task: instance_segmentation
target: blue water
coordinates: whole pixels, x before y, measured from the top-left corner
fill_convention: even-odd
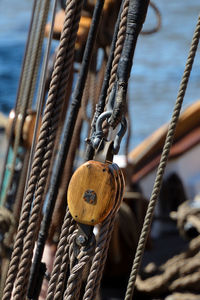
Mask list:
[[[134,58],[134,63],[130,80],[129,90],[130,104],[130,112],[132,123],[132,135],[130,149],[141,141],[161,125],[169,120],[176,97],[179,85],[184,68],[185,61],[188,53],[192,36],[200,9],[200,0],[157,0],[155,1],[162,15],[162,28],[158,33],[148,36],[140,36]],[[22,61],[32,5],[32,1],[0,0],[0,110],[7,114],[11,109],[14,106]],[[200,59],[198,51],[187,93],[185,98],[184,107],[188,105],[200,97]],[[151,10],[149,10],[145,26],[147,27],[155,24],[155,17]]]

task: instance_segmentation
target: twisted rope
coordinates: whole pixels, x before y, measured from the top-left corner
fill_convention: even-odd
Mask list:
[[[109,86],[107,92],[106,101],[106,105],[108,102],[109,96],[112,89],[113,85],[115,81],[118,65],[122,51],[125,38],[126,28],[127,19],[129,3],[129,0],[125,0],[123,6],[119,28],[114,54],[114,58],[113,59],[111,72],[109,82]]]
[[[89,247],[83,247],[77,257],[77,263],[74,258],[74,254],[73,249],[74,251],[74,246],[72,243],[71,246],[72,253],[71,255],[72,263],[70,275],[68,279],[67,286],[64,296],[64,300],[77,300],[79,297],[81,287],[82,279],[83,281],[82,275],[85,268],[90,261],[92,256],[93,256],[95,244],[95,240],[93,237],[93,239],[90,246],[89,244]],[[74,243],[74,239],[77,237],[74,234],[72,242]]]
[[[16,118],[17,122],[16,132],[13,149],[13,155],[9,177],[8,182],[6,188],[5,194],[2,200],[2,205],[4,206],[6,202],[9,190],[10,190],[13,179],[14,174],[16,165],[16,161],[21,138],[22,129],[27,108],[31,105],[33,99],[29,97],[30,95],[30,90],[35,91],[35,85],[33,84],[33,80],[36,76],[38,72],[39,62],[41,56],[41,52],[44,35],[44,30],[47,17],[49,9],[49,0],[44,1],[39,1],[36,5],[36,9],[31,31],[30,34],[30,39],[27,51],[27,54],[24,66],[21,83],[19,89],[19,93],[16,106]],[[18,118],[18,114],[20,114],[21,118]]]
[[[52,152],[53,143],[51,139],[55,137],[60,110],[65,93],[65,89],[70,67],[72,63],[73,59],[74,48],[76,35],[80,18],[80,12],[78,15],[77,12],[76,5],[78,1],[78,7],[81,12],[81,2],[77,0],[69,1],[66,10],[66,15],[58,53],[57,56],[49,93],[40,131],[38,142],[34,158],[33,165],[27,189],[19,225],[9,270],[6,285],[5,287],[3,300],[10,299],[14,282],[18,267],[20,254],[21,255],[23,243],[23,239],[26,233],[26,229],[28,224],[28,218],[34,193],[35,188],[42,165],[47,169],[41,172],[40,183],[37,188],[37,196],[35,203],[37,208],[32,215],[32,220],[34,220],[36,211],[40,210],[38,203],[39,196],[43,190],[43,184],[46,182],[42,175],[46,174],[48,168],[50,156]],[[16,297],[19,297],[19,288],[16,292]],[[44,155],[47,161],[42,162]],[[46,147],[49,142],[51,147]],[[49,151],[45,156],[45,150]],[[33,229],[29,228],[29,233]],[[51,128],[51,136],[49,132]],[[30,235],[33,236],[34,232]],[[18,283],[20,287],[19,281]]]
[[[103,222],[100,231],[97,246],[96,246],[94,258],[93,257],[92,263],[86,285],[85,292],[83,299],[84,300],[88,300],[95,299],[99,289],[101,280],[103,273],[104,267],[106,260],[110,241],[114,227],[115,220],[116,216],[116,214],[120,206],[124,189],[124,184],[122,176],[121,177],[120,175],[121,179],[118,183],[119,184],[119,188],[116,201],[115,206],[111,212],[108,216]]]
[[[62,227],[58,245],[56,253],[52,272],[49,284],[47,295],[47,300],[55,299],[54,298],[54,294],[56,287],[60,270],[61,268],[62,263],[62,259],[64,259],[64,253],[66,253],[69,251],[68,238],[75,229],[75,225],[70,213],[69,210],[67,210],[64,221]],[[67,251],[65,248],[67,244]],[[67,262],[66,258],[65,257],[65,262]]]
[[[58,277],[55,294],[54,299],[60,299],[61,295],[63,294],[64,288],[64,284],[66,279],[67,273],[67,269],[69,261],[69,251],[70,239],[77,226],[76,225],[76,224],[73,219],[73,222],[69,229],[69,233],[66,246],[65,247],[61,264],[60,269],[60,273]]]
[[[166,166],[171,145],[172,145],[174,135],[182,104],[187,86],[198,45],[200,36],[200,16],[199,16],[194,35],[192,41],[184,72],[181,82],[177,98],[172,117],[169,127],[166,139],[161,158],[157,172],[155,181],[151,197],[149,203],[143,226],[135,256],[132,269],[130,276],[126,293],[125,300],[131,300],[133,295],[134,287],[137,275],[140,267],[141,261],[143,254],[145,245],[149,232],[152,220],[155,207],[159,194],[162,182],[164,171]]]
[[[15,290],[14,295],[14,299],[18,299],[22,290],[22,286],[24,281],[24,289],[26,289],[29,271],[30,271],[27,265],[30,266],[34,245],[35,238],[34,238],[37,228],[37,224],[38,224],[42,206],[41,204],[47,176],[53,151],[56,132],[58,125],[59,116],[61,111],[62,103],[64,98],[66,85],[66,78],[68,79],[69,72],[73,59],[74,48],[76,36],[77,31],[80,18],[82,3],[78,3],[78,10],[75,6],[73,9],[75,13],[74,23],[72,25],[72,29],[73,31],[67,48],[68,50],[67,55],[66,62],[63,62],[65,67],[63,74],[61,81],[58,85],[60,89],[57,92],[57,103],[51,103],[49,111],[44,116],[44,128],[41,129],[42,139],[44,142],[47,135],[49,138],[47,141],[47,145],[44,145],[46,153],[44,155],[43,153],[44,161],[42,165],[41,171],[37,185],[33,207],[31,216],[24,243],[23,252],[20,263],[19,268],[19,272],[17,276]],[[38,146],[36,149],[36,157],[38,152],[42,151],[43,149],[41,146],[41,150]],[[46,110],[47,112],[48,106],[48,100]],[[51,86],[49,94],[51,95]],[[70,14],[71,19],[73,14]],[[28,192],[26,197],[29,197]],[[24,276],[25,272],[28,273]],[[47,126],[46,123],[50,123]],[[52,90],[54,87],[52,85]],[[45,118],[47,114],[47,119]],[[59,51],[58,54],[59,57]],[[54,74],[53,77],[54,80]],[[39,140],[40,143],[40,137]]]

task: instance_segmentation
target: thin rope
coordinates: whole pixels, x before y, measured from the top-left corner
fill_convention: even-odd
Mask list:
[[[81,1],[76,0],[68,2],[66,9],[66,15],[58,53],[51,82],[51,84],[41,128],[37,146],[30,178],[23,207],[13,252],[5,288],[3,300],[10,299],[16,274],[17,272],[18,266],[23,244],[23,239],[25,235],[28,221],[27,217],[28,217],[31,206],[31,200],[32,200],[39,173],[41,169],[41,162],[43,162],[44,154],[44,150],[48,142],[49,129],[53,130],[49,139],[55,136],[56,129],[59,115],[65,93],[66,81],[67,83],[70,68],[73,60],[74,48],[76,35],[78,28],[79,18],[74,19],[76,10],[76,3]],[[40,183],[40,184],[44,184],[44,177]],[[50,146],[54,146],[52,142]],[[42,175],[46,175],[45,171]],[[77,24],[75,27],[73,23]]]
[[[147,30],[142,30],[141,33],[143,35],[147,35],[155,33],[159,31],[161,27],[161,14],[159,10],[156,5],[152,2],[150,2],[149,6],[151,6],[155,13],[157,19],[157,23],[155,27],[151,29]]]
[[[50,55],[51,43],[53,35],[53,32],[55,17],[57,2],[59,0],[54,0],[53,7],[52,19],[51,24],[50,32],[48,37],[48,41],[45,52],[43,65],[42,66],[41,76],[39,85],[39,89],[36,102],[37,103],[36,108],[36,112],[37,112],[32,142],[30,154],[29,165],[27,171],[25,190],[27,189],[28,182],[30,175],[33,158],[36,145],[38,131],[40,118],[41,118],[43,101],[45,90],[46,72],[47,72],[49,56]]]
[[[154,185],[151,197],[149,203],[143,226],[138,245],[129,280],[125,297],[125,300],[131,300],[133,295],[134,288],[136,279],[140,266],[147,238],[149,233],[155,207],[159,194],[162,182],[164,172],[167,162],[174,135],[180,112],[185,93],[188,83],[193,64],[199,41],[200,35],[200,16],[199,16],[194,35],[192,41],[184,72],[181,82],[177,98],[172,117],[169,127],[164,147],[163,148],[161,159],[158,168]]]
[[[36,79],[39,67],[39,63],[41,56],[41,52],[44,34],[44,31],[49,9],[50,1],[46,0],[47,1],[40,1],[36,13],[36,18],[34,18],[33,26],[33,30],[31,32],[30,44],[29,47],[30,51],[28,51],[27,59],[25,64],[24,75],[22,79],[21,88],[19,93],[19,97],[18,106],[16,109],[16,116],[17,120],[16,125],[16,134],[14,142],[13,151],[13,155],[10,173],[8,183],[7,183],[5,195],[2,201],[2,205],[5,205],[8,193],[11,186],[15,169],[16,161],[19,147],[21,138],[21,134],[25,117],[26,111],[28,107],[30,108],[33,98],[30,98],[30,94],[34,92],[35,89]],[[20,115],[18,118],[18,113]]]
[[[33,29],[33,23],[35,15],[36,7],[36,3],[39,3],[35,0],[34,1],[32,9],[31,19],[29,29],[27,40],[26,44],[25,51],[23,59],[22,68],[21,70],[19,83],[18,87],[16,100],[15,107],[15,113],[17,110],[19,98],[19,94],[21,89],[22,82],[24,75],[25,70],[25,66],[27,59],[28,51],[30,42],[32,27]],[[5,175],[6,168],[8,160],[8,156],[13,135],[14,126],[16,121],[16,113],[15,116],[12,126],[12,127],[9,133],[8,141],[5,158],[3,164],[3,169],[0,186],[0,194],[1,194],[3,183]]]

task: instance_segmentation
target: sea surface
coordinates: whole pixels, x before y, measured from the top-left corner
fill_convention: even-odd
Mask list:
[[[160,11],[162,16],[162,26],[159,32],[148,36],[140,35],[135,53],[134,60],[129,86],[130,110],[132,135],[131,136],[130,150],[160,126],[170,119],[184,68],[197,18],[200,11],[200,0],[155,0],[154,2]],[[21,66],[30,18],[32,5],[32,1],[22,0],[0,0],[0,110],[7,115],[14,105],[15,101]],[[200,98],[200,56],[198,51],[183,107],[185,108],[191,103]],[[148,29],[156,23],[155,15],[150,7],[144,28]]]

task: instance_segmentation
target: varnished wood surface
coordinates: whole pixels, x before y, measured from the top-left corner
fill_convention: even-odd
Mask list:
[[[87,38],[87,37],[91,22],[91,18],[89,17],[82,16],[80,22],[78,31],[77,36],[76,44],[76,48],[79,48],[84,41],[84,44]],[[56,14],[55,19],[53,34],[53,38],[56,39],[60,40],[60,36],[63,26],[64,22],[65,14],[64,10],[61,10]],[[45,30],[45,36],[48,36],[50,31],[51,24],[47,24]]]
[[[129,157],[133,163],[136,171],[142,168],[158,155],[161,153],[164,143],[166,136],[168,127],[166,123],[146,139],[132,151],[130,152]],[[194,129],[200,126],[200,101],[196,101],[196,102],[187,108],[181,115],[178,122],[175,134],[174,140],[174,144]]]
[[[77,169],[73,175],[69,184],[67,197],[69,209],[72,216],[76,221],[84,224],[93,225],[100,223],[104,220],[114,206],[117,190],[117,183],[115,177],[112,173],[109,167],[109,164],[105,164],[95,161],[88,161]],[[85,199],[85,192],[89,190],[96,192],[96,199],[95,203],[88,203]]]

